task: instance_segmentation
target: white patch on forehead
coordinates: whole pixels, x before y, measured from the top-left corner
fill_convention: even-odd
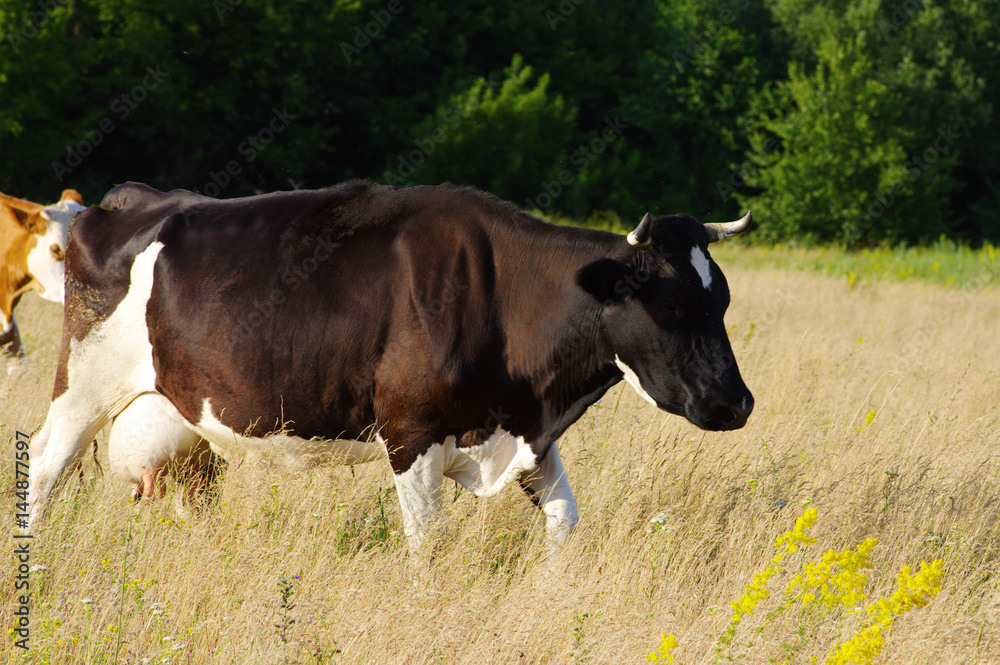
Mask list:
[[[206,397],[202,404],[202,411],[199,421],[194,427],[195,431],[211,443],[213,450],[224,457],[239,457],[241,450],[264,455],[268,459],[280,461],[288,467],[305,468],[331,462],[347,465],[353,465],[386,458],[387,454],[383,439],[376,433],[371,440],[361,441],[346,439],[308,439],[278,432],[262,437],[242,435],[223,423],[214,415],[210,400]]]
[[[639,395],[651,404],[657,406],[655,401],[642,387],[639,381],[637,374],[620,359],[616,353],[615,358],[615,363],[623,373],[625,379],[634,389]]]
[[[701,279],[703,286],[706,290],[710,290],[712,278],[709,260],[701,248],[696,246],[691,249],[691,261],[693,266]]]

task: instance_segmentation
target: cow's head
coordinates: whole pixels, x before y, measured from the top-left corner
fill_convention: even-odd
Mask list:
[[[67,234],[70,223],[75,215],[84,209],[80,195],[74,190],[65,190],[57,203],[46,206],[6,197],[3,202],[7,205],[27,234],[23,269],[30,280],[23,290],[34,289],[45,299],[60,303],[64,302],[64,256]]]
[[[751,214],[733,223],[703,225],[688,214],[652,218],[648,213],[616,255],[587,266],[580,274],[580,286],[602,301],[601,344],[607,361],[614,363],[637,392],[657,407],[684,417],[705,430],[729,430],[743,427],[753,408],[753,397],[741,378],[722,319],[731,299],[725,276],[707,251],[709,243],[746,232],[753,223]]]

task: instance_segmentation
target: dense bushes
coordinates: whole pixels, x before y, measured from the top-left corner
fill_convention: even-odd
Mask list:
[[[752,206],[760,223],[759,239],[836,241],[852,245],[936,240],[942,233],[963,240],[1000,239],[1000,143],[995,126],[1000,0],[840,0],[818,3],[795,0],[665,1],[555,0],[547,7],[526,0],[438,2],[339,0],[324,3],[224,0],[152,4],[117,0],[0,0],[0,190],[39,199],[53,198],[64,185],[78,187],[91,202],[116,182],[141,179],[162,188],[186,187],[225,197],[367,177],[394,184],[451,181],[479,185],[524,206],[584,218],[597,210],[616,210],[624,219],[683,210],[717,221]]]

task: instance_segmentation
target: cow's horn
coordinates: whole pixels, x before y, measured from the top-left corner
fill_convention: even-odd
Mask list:
[[[650,247],[650,238],[652,226],[652,218],[651,214],[647,212],[640,222],[636,229],[628,234],[627,239],[630,244],[640,249],[645,250]]]
[[[747,215],[741,219],[733,222],[725,223],[709,223],[704,225],[708,231],[709,239],[709,243],[714,242],[745,233],[752,225],[753,220],[751,211],[748,211]]]

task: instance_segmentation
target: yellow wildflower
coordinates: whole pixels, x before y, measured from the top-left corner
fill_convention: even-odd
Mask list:
[[[814,525],[818,515],[818,510],[815,508],[809,508],[797,520],[793,530],[787,532],[776,540],[776,549],[781,549],[784,545],[786,553],[793,553],[797,552],[799,547],[804,547],[816,542],[816,539],[809,536],[806,531]],[[783,554],[779,554],[780,557],[783,558]]]
[[[661,638],[661,643],[656,653],[650,652],[646,657],[647,662],[665,662],[670,663],[674,662],[675,658],[670,652],[679,645],[676,639],[672,634],[668,636],[665,632]]]
[[[915,575],[911,575],[909,567],[904,566],[897,577],[898,588],[888,599],[883,598],[865,607],[869,618],[869,625],[829,654],[826,661],[827,665],[845,665],[849,663],[870,663],[880,652],[884,645],[883,630],[889,628],[898,617],[913,609],[925,606],[941,589],[944,572],[941,567],[943,563],[939,558],[929,565],[922,560],[920,571]]]
[[[791,597],[797,587],[801,589],[800,601],[807,607],[819,598],[827,608],[839,605],[850,607],[858,605],[866,597],[862,592],[867,582],[867,576],[862,570],[871,568],[870,555],[879,539],[871,538],[858,545],[856,550],[846,549],[841,552],[831,551],[825,553],[820,560],[804,564],[802,574],[796,574],[793,579],[786,588],[786,594]]]

